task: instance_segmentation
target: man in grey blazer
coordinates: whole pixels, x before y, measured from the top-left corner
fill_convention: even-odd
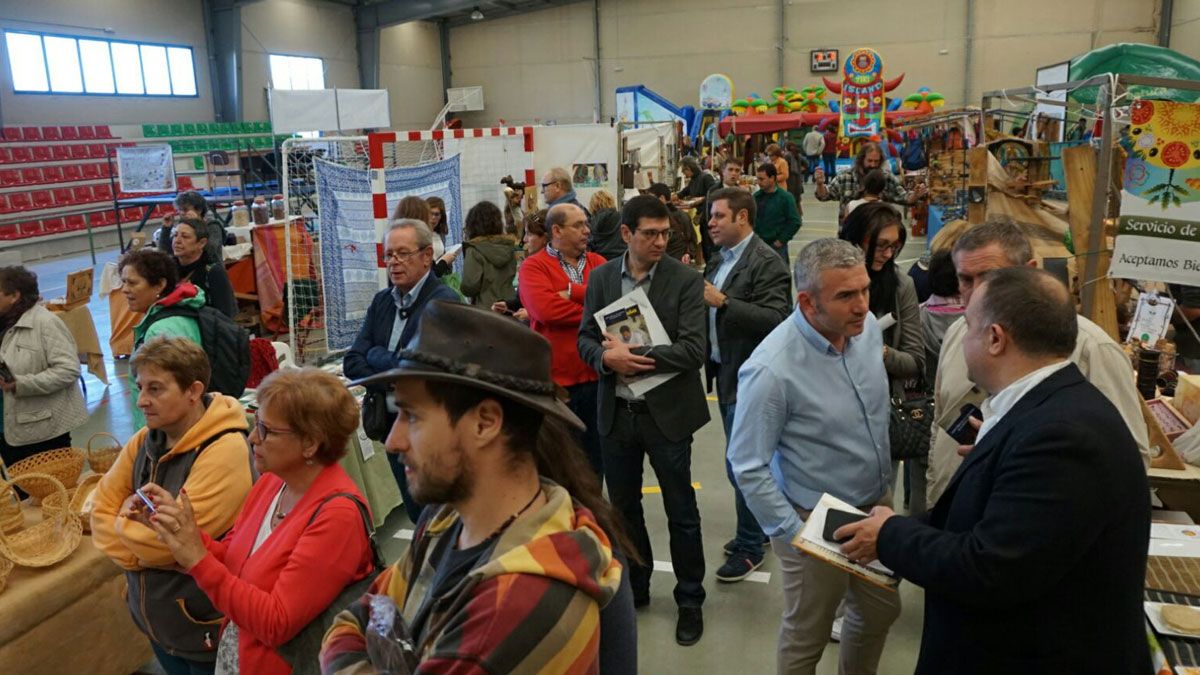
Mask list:
[[[677,581],[673,594],[679,609],[676,637],[681,646],[695,644],[703,634],[704,566],[699,510],[691,480],[691,435],[710,420],[699,371],[705,363],[705,313],[703,279],[697,272],[664,254],[672,232],[667,207],[651,195],[631,198],[622,209],[621,235],[628,245],[626,254],[595,269],[589,278],[577,347],[583,360],[600,374],[598,423],[610,500],[621,515],[643,563],[630,565],[630,576],[636,607],[648,604],[653,558],[642,509],[642,475],[646,455],[657,477],[669,525],[671,558]],[[617,335],[601,330],[593,315],[638,287],[643,289],[670,339],[671,345],[633,346],[623,343]],[[639,397],[622,380],[647,373],[674,376]]]
[[[757,204],[751,194],[735,188],[723,188],[712,193],[709,232],[720,251],[710,258],[705,274],[704,298],[708,308],[707,378],[710,390],[715,380],[720,411],[727,441],[734,422],[738,370],[759,344],[790,312],[790,281],[787,266],[775,250],[753,232]],[[735,493],[736,536],[724,546],[728,559],[717,571],[716,578],[724,582],[739,582],[762,565],[767,538],[745,502],[727,461],[727,472]]]

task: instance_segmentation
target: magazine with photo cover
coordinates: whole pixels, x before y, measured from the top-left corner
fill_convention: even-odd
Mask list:
[[[628,345],[633,349],[645,349],[673,344],[642,288],[637,288],[595,313],[594,317],[603,332]],[[651,371],[647,373],[630,377],[621,376],[621,382],[629,387],[639,397],[681,373],[676,372],[659,374]]]

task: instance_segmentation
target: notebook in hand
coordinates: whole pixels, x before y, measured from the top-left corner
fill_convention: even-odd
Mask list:
[[[827,493],[822,495],[812,513],[791,545],[802,552],[888,590],[896,590],[900,580],[897,575],[878,561],[863,565],[851,561],[842,553],[840,544],[825,538],[826,520],[830,510],[865,515],[862,511]]]

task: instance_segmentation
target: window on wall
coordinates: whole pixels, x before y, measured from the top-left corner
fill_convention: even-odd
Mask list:
[[[272,86],[277,89],[298,90],[325,89],[324,74],[322,59],[317,58],[292,56],[272,54],[269,58]]]
[[[118,95],[172,97],[197,97],[193,52],[190,47],[98,39],[12,31],[5,31],[5,42],[15,91],[21,93]]]

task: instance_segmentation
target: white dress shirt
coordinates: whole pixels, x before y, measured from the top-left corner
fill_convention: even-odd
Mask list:
[[[999,422],[1023,397],[1049,377],[1070,364],[1071,360],[1063,360],[1036,370],[1011,383],[999,392],[985,400],[981,405],[983,416],[983,422],[976,436],[975,444],[980,443],[987,432],[996,426]]]

